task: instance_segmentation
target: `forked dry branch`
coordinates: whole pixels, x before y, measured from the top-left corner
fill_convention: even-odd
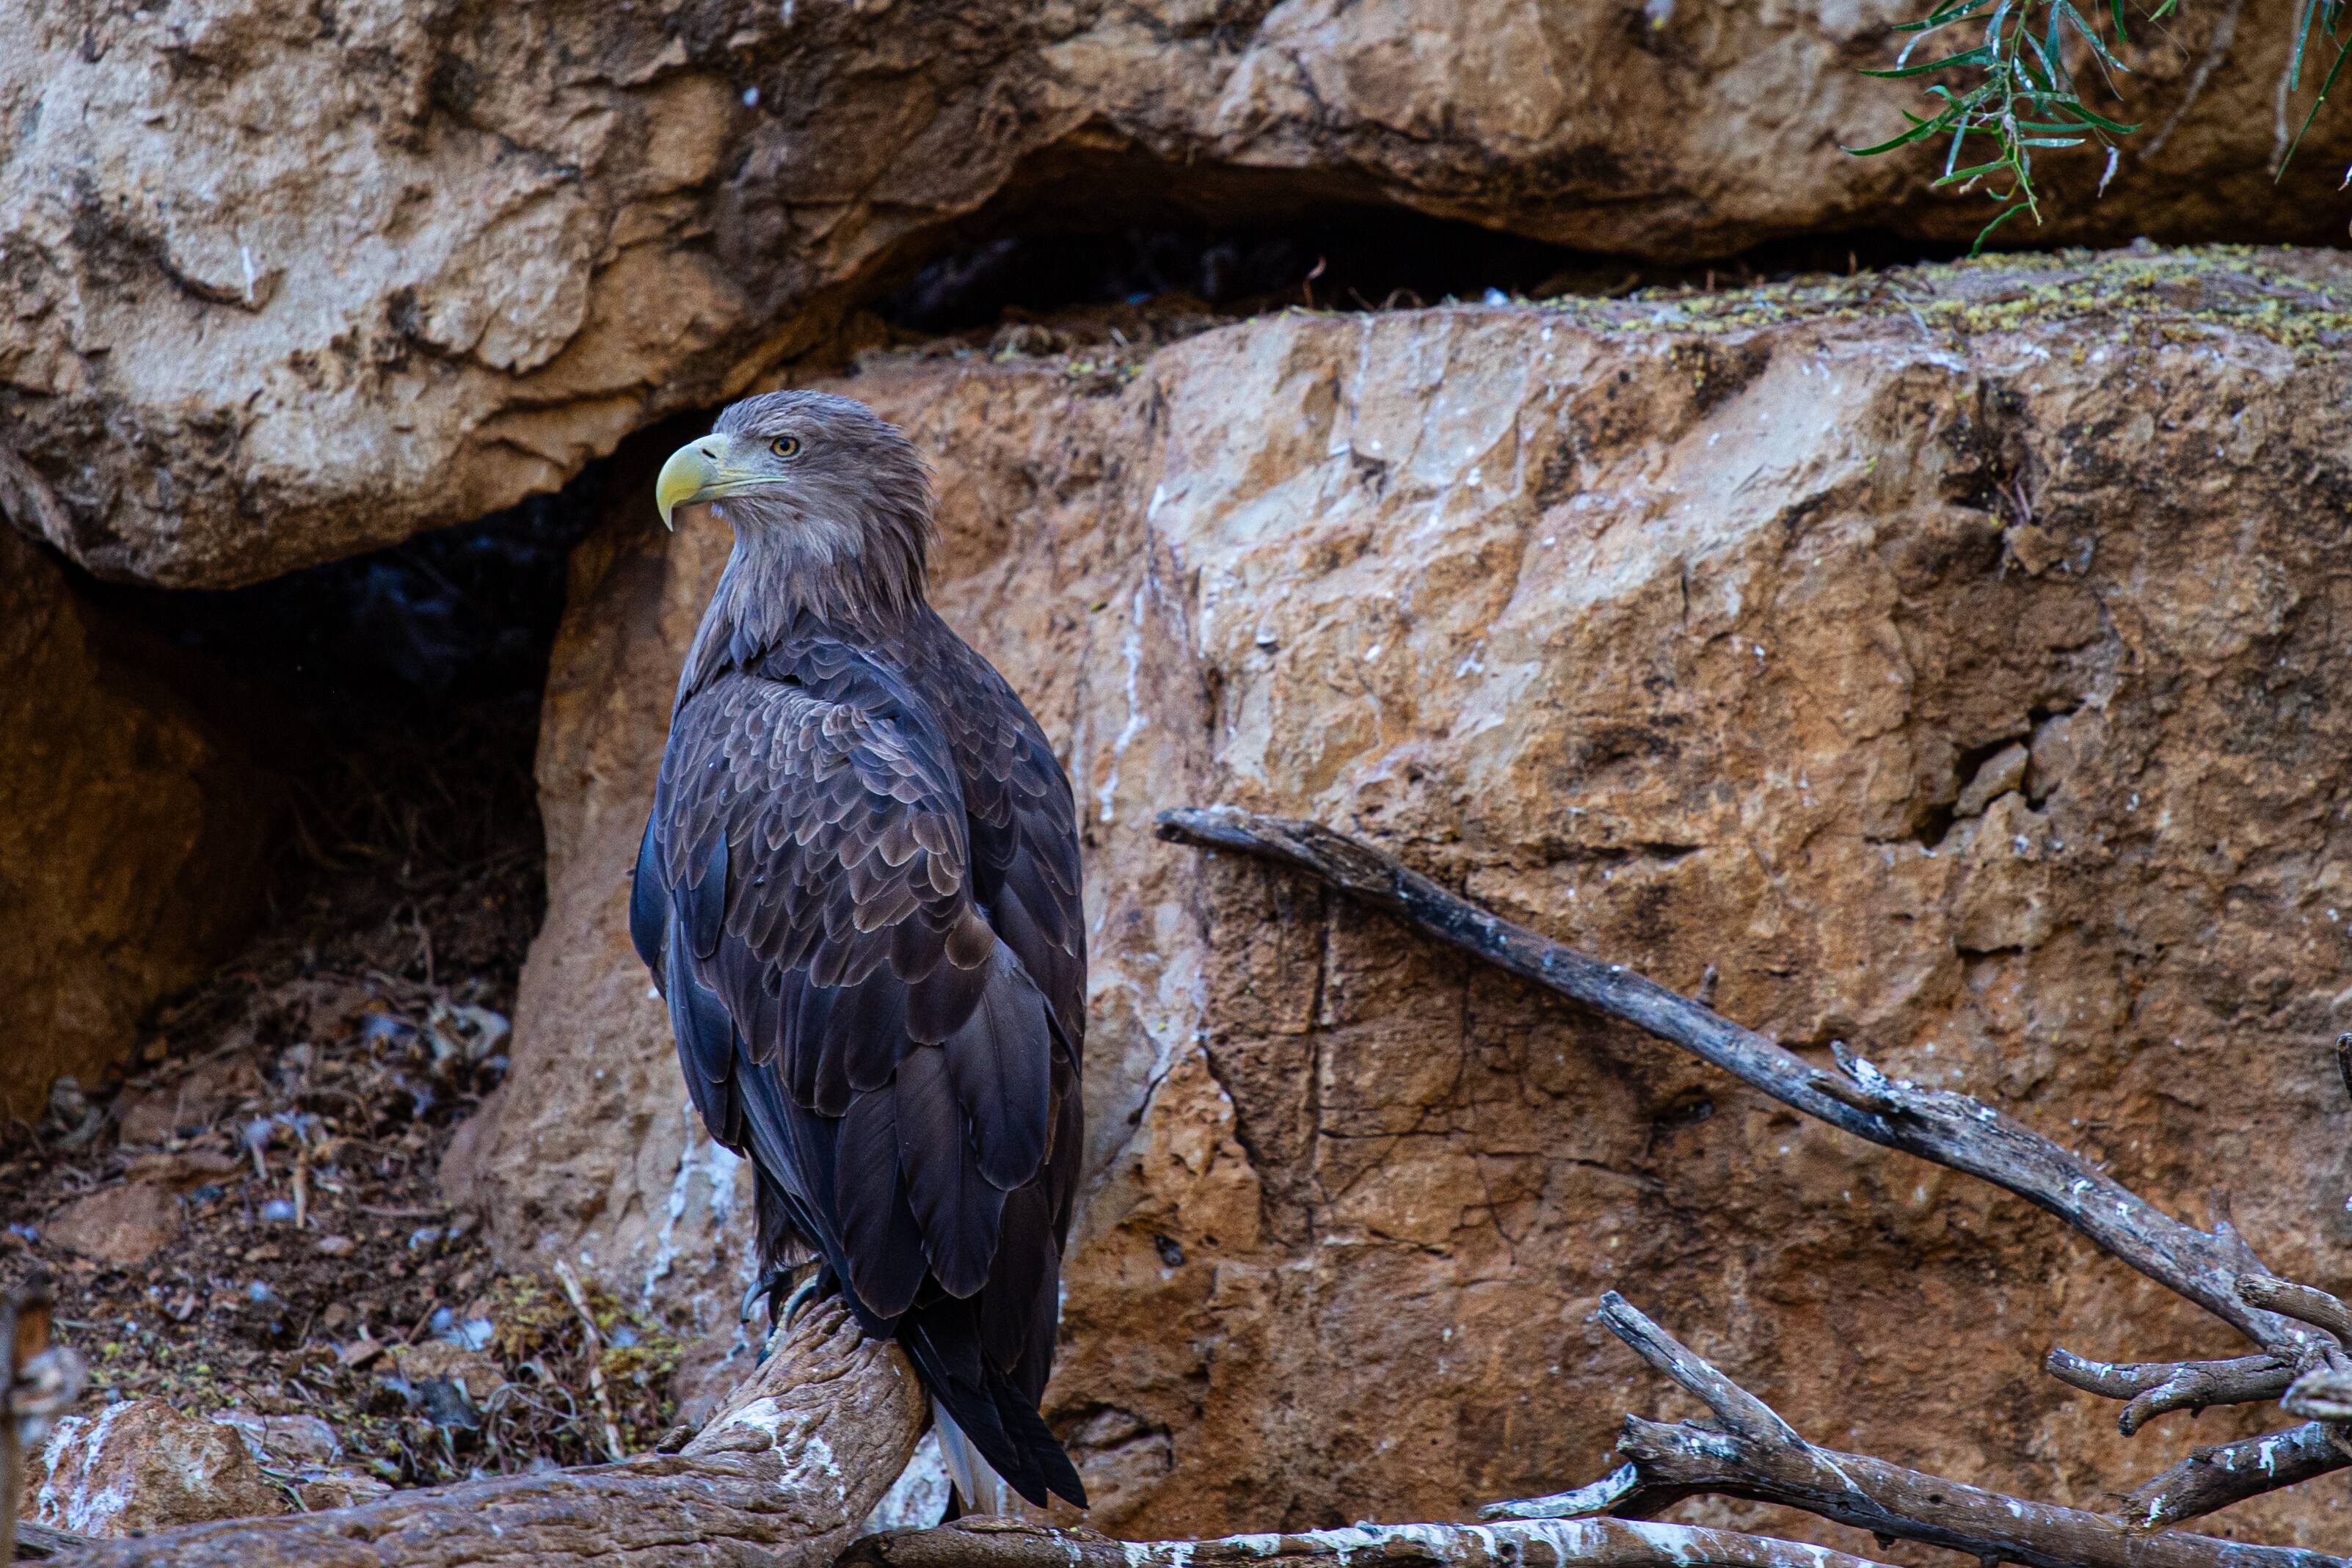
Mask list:
[[[1864,1139],[1986,1180],[2055,1215],[2116,1257],[2242,1333],[2258,1354],[2221,1360],[2111,1365],[2053,1348],[2045,1367],[2070,1386],[2125,1402],[2120,1423],[2127,1435],[2168,1410],[2274,1400],[2305,1424],[2196,1453],[2133,1490],[2115,1514],[2098,1514],[2009,1497],[1867,1458],[1812,1448],[1774,1413],[1612,1295],[1600,1316],[1641,1354],[1709,1405],[1718,1427],[1665,1427],[1630,1416],[1618,1447],[1627,1464],[1603,1481],[1533,1504],[1497,1504],[1499,1518],[1640,1515],[1696,1493],[1741,1496],[1788,1504],[1879,1532],[1970,1551],[1983,1559],[2070,1568],[2078,1564],[2256,1564],[2315,1568],[2346,1559],[2188,1534],[2168,1527],[2352,1464],[2352,1308],[2322,1290],[2273,1277],[2230,1220],[2226,1194],[2214,1194],[2212,1229],[2203,1231],[2157,1208],[2076,1155],[1968,1094],[1895,1081],[1837,1043],[1833,1072],[1712,1011],[1710,985],[1695,999],[1496,917],[1361,841],[1316,824],[1223,808],[1168,811],[1159,821],[1162,838],[1214,851],[1233,851],[1293,866],[1437,939],[1689,1051],[1790,1107]],[[2336,1060],[2352,1092],[2352,1040],[2343,1040]]]
[[[1983,1562],[2012,1562],[2047,1568],[2331,1568],[2344,1560],[2303,1549],[2254,1545],[2168,1530],[2148,1531],[2117,1517],[2026,1500],[1862,1456],[1821,1448],[1802,1437],[1774,1411],[1655,1325],[1613,1291],[1601,1302],[1600,1320],[1654,1367],[1707,1405],[1717,1426],[1664,1425],[1629,1416],[1617,1446],[1627,1462],[1601,1484],[1559,1497],[1490,1507],[1487,1517],[1517,1519],[1582,1515],[1598,1506],[1630,1513],[1648,1513],[1692,1494],[1727,1495],[1790,1506],[1884,1536],[1902,1536],[1971,1553]]]

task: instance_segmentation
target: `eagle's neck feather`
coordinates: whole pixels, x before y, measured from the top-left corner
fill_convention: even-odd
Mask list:
[[[742,528],[698,630],[683,672],[678,695],[681,703],[722,666],[749,664],[791,634],[822,628],[846,641],[868,645],[892,640],[928,608],[919,576],[880,569],[845,535],[804,528],[790,533]]]

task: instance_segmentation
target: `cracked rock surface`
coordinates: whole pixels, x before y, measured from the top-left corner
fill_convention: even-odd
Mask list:
[[[1855,71],[1885,61],[1907,5],[1879,0],[1806,7],[1542,5],[1535,0],[1166,0],[1162,3],[773,0],[178,0],[148,7],[63,0],[18,9],[0,67],[0,441],[18,449],[47,497],[7,510],[97,572],[173,586],[231,586],[478,517],[563,481],[628,433],[677,410],[711,405],[828,337],[844,313],[956,243],[973,214],[1083,213],[1087,219],[1278,223],[1337,204],[1389,204],[1601,253],[1673,259],[1717,256],[1777,237],[1877,229],[1944,244],[1973,235],[1990,209],[1923,193],[1929,155],[1859,161],[1840,150],[1891,134],[1913,95]],[[2289,0],[2200,6],[2131,47],[2128,113],[2151,127],[2094,201],[2097,159],[2047,160],[2052,218],[2032,241],[2329,239],[2342,217],[2323,183],[2352,141],[2352,120],[2325,117],[2284,183],[2273,184],[2273,90],[2292,34]]]
[[[2352,593],[2341,565],[2352,424],[2342,401],[2352,267],[2335,258],[2148,252],[1919,270],[1891,298],[1879,280],[1597,304],[1262,318],[1131,350],[1081,322],[1027,339],[1033,353],[879,353],[836,385],[906,424],[940,472],[942,611],[1002,666],[1056,739],[1082,800],[1093,966],[1087,1086],[1093,1179],[1068,1270],[1063,1358],[1048,1403],[1110,1530],[1139,1537],[1449,1516],[1599,1475],[1622,1412],[1686,1413],[1589,1318],[1601,1291],[1621,1287],[1795,1421],[1907,1464],[2082,1506],[2275,1413],[2168,1416],[2135,1442],[2036,1365],[2053,1341],[2092,1354],[2236,1354],[2227,1333],[2013,1199],[1798,1120],[1696,1064],[1264,868],[1156,843],[1155,810],[1220,801],[1346,825],[1507,915],[1688,989],[1716,967],[1720,1010],[1822,1057],[1838,1038],[1915,1081],[1961,1085],[2098,1158],[2148,1197],[2200,1218],[2215,1178],[2273,1266],[2328,1283],[2352,1178],[2328,1040],[2345,1023],[2351,737],[2336,689]],[[583,549],[550,685],[538,771],[550,839],[551,911],[523,980],[511,1080],[464,1143],[508,1261],[572,1258],[729,1347],[749,1225],[749,1174],[691,1125],[662,1012],[628,946],[622,909],[677,664],[727,546],[717,528],[663,537],[640,493]],[[2232,1525],[2282,1542],[2331,1540],[2333,1500],[2310,1488],[2232,1512]]]

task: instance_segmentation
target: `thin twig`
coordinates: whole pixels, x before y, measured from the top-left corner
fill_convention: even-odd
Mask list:
[[[2117,1421],[2122,1433],[2129,1437],[2156,1416],[2180,1409],[2200,1410],[2208,1406],[2263,1402],[2277,1399],[2295,1378],[2296,1365],[2268,1354],[2218,1361],[2126,1364],[2112,1364],[2087,1360],[2062,1348],[2053,1348],[2044,1360],[2044,1370],[2061,1382],[2085,1392],[2127,1402]]]
[[[1480,1509],[1481,1519],[1500,1520],[1567,1519],[1605,1514],[1640,1489],[1641,1473],[1636,1466],[1627,1463],[1595,1482],[1561,1493],[1489,1505]]]
[[[610,1457],[617,1462],[627,1458],[601,1363],[603,1345],[602,1336],[577,1276],[568,1261],[557,1260],[554,1270],[582,1324],[584,1337],[591,1391],[598,1408],[605,1448]]]
[[[2172,136],[2201,96],[2213,73],[2231,48],[2244,0],[2230,0],[2220,14],[2208,46],[2192,72],[2181,99],[2162,126],[2137,149],[2137,160],[2143,163],[2154,158]]]
[[[2330,1293],[2310,1286],[2261,1274],[2250,1274],[2238,1280],[2238,1292],[2246,1301],[2326,1330],[2344,1341],[2352,1341],[2352,1308]]]
[[[1653,1366],[1705,1403],[1729,1433],[1753,1442],[1801,1449],[1811,1446],[1769,1406],[1676,1341],[1613,1290],[1603,1294],[1596,1315],[1602,1323]]]
[[[1865,1061],[1844,1057],[1845,1081],[1869,1096],[1870,1110],[1853,1103],[1843,1084],[1779,1045],[1621,965],[1606,964],[1480,909],[1359,840],[1313,823],[1212,807],[1172,810],[1158,819],[1161,838],[1275,860],[1310,872],[1348,894],[1402,917],[1419,930],[1697,1055],[1778,1101],[1858,1137],[1985,1179],[2062,1218],[2111,1254],[2239,1329],[2264,1348],[2296,1356],[2317,1338],[2310,1328],[2241,1300],[2235,1285],[2245,1270],[2236,1238],[2203,1232],[2158,1209],[2081,1157],[1969,1095],[1889,1080]]]

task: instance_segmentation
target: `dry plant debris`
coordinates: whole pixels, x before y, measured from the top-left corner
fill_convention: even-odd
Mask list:
[[[40,1127],[15,1126],[0,1147],[0,1290],[46,1269],[58,1276],[59,1332],[90,1358],[92,1402],[151,1396],[195,1415],[323,1419],[340,1454],[265,1454],[265,1470],[297,1501],[323,1471],[354,1472],[403,1487],[603,1458],[607,1448],[591,1385],[601,1373],[625,1446],[648,1448],[668,1429],[678,1342],[591,1284],[598,1351],[555,1281],[499,1272],[469,1218],[444,1203],[435,1176],[453,1130],[502,1076],[514,980],[536,914],[536,861],[513,853],[423,884],[364,869],[329,884],[207,985],[166,1012],[144,1054],[148,1068],[108,1097],[61,1083]],[[333,1489],[309,1489],[312,1503],[340,1501]]]

